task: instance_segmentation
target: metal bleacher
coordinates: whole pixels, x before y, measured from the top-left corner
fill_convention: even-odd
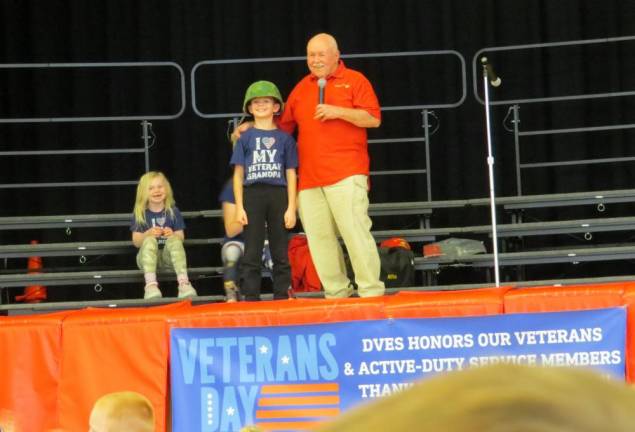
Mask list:
[[[409,241],[422,242],[434,241],[436,237],[441,237],[460,234],[491,234],[492,225],[446,227],[430,228],[430,222],[434,209],[455,209],[489,205],[489,198],[460,200],[382,203],[371,203],[368,214],[372,217],[402,215],[407,214],[420,216],[424,227],[419,229],[400,229],[373,231],[373,235],[379,240],[395,236],[402,237]],[[500,237],[522,236],[631,230],[635,225],[635,217],[595,218],[591,219],[533,222],[524,222],[512,213],[513,223],[496,225]],[[508,211],[565,206],[588,205],[604,206],[608,204],[635,202],[635,189],[627,190],[597,191],[565,194],[502,197],[496,198],[496,204]],[[111,214],[73,215],[16,217],[0,217],[0,230],[93,227],[129,226],[131,214],[123,213]],[[0,245],[0,258],[11,258],[35,256],[87,255],[92,254],[113,254],[131,252],[132,245],[126,241],[113,241],[109,242],[72,242],[50,244],[8,245]],[[221,210],[182,211],[185,219],[206,218],[221,218]],[[201,239],[186,239],[186,245],[193,246],[198,245],[221,244],[222,237]]]
[[[497,225],[499,238],[555,235],[560,234],[629,231],[635,226],[635,217],[616,217],[534,222],[522,222],[517,219],[511,223]],[[592,261],[622,260],[635,258],[635,245],[607,246],[569,248],[558,250],[505,252],[499,255],[501,266]],[[112,254],[131,254],[136,251],[129,241],[106,241],[102,242],[73,242],[0,246],[0,258],[21,258],[33,256],[78,256]],[[66,273],[16,274],[0,275],[0,288],[16,287],[38,283],[50,285],[141,282],[142,276],[139,270],[115,270]],[[604,205],[612,203],[635,202],[635,190],[585,192],[584,193],[512,197],[497,198],[497,205],[505,209],[543,208],[566,205]],[[373,218],[384,216],[411,214],[425,217],[428,225],[435,209],[454,209],[489,205],[489,199],[370,204],[369,212]],[[414,243],[426,243],[450,236],[490,236],[492,228],[490,224],[477,226],[429,227],[414,229],[399,229],[372,231],[377,241],[397,236]],[[130,216],[126,214],[29,217],[24,224],[32,228],[65,228],[83,226],[116,226],[128,224]],[[425,271],[454,266],[493,267],[493,258],[491,254],[479,254],[460,258],[434,257],[417,257],[414,262],[417,269]],[[222,237],[199,239],[186,239],[186,248],[221,244]],[[207,218],[220,217],[220,210],[205,210],[196,212],[183,212],[187,218]],[[197,276],[222,273],[222,267],[202,267],[189,270]],[[17,229],[20,225],[15,218],[0,218],[0,229]]]
[[[587,248],[570,248],[559,250],[531,251],[524,251],[499,254],[499,266],[519,266],[543,264],[564,263],[577,264],[581,262],[598,261],[617,261],[635,259],[635,244],[629,245],[585,247]],[[442,267],[461,266],[490,268],[494,266],[494,258],[492,254],[477,254],[459,258],[435,257],[415,257],[415,268],[422,270],[436,270]]]

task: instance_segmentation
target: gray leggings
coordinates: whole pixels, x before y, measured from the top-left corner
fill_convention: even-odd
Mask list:
[[[137,266],[145,273],[156,273],[157,270],[173,270],[178,275],[187,273],[187,265],[186,256],[182,240],[176,236],[171,236],[166,241],[163,249],[159,249],[157,239],[153,237],[146,237],[140,247],[136,258]]]

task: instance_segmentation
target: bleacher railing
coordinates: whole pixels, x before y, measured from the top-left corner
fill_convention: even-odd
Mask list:
[[[483,48],[476,52],[472,60],[473,72],[472,76],[474,95],[477,101],[483,104],[477,84],[478,63],[485,54],[490,60],[512,67],[514,54],[524,61],[515,62],[525,65],[532,55],[539,61],[546,63],[543,68],[551,67],[550,60],[557,65],[558,73],[569,74],[574,65],[558,65],[559,58],[557,49],[565,51],[576,49],[580,52],[570,53],[570,57],[577,58],[585,66],[583,72],[587,74],[595,73],[599,79],[592,79],[590,85],[597,81],[601,85],[607,83],[606,76],[610,71],[624,72],[624,76],[630,76],[630,71],[623,71],[621,49],[630,54],[631,48],[619,45],[635,41],[635,36],[627,36],[598,39],[576,40],[559,42],[489,47]],[[555,168],[569,166],[634,162],[635,156],[611,157],[574,160],[547,161],[528,163],[522,162],[520,138],[551,135],[624,130],[635,128],[635,123],[630,122],[613,124],[573,127],[558,127],[550,129],[521,130],[520,104],[552,104],[569,101],[591,101],[601,99],[611,99],[635,96],[635,90],[585,92],[558,96],[520,97],[505,98],[500,96],[506,94],[504,83],[494,99],[489,101],[491,106],[510,105],[509,113],[512,117],[511,127],[506,129],[513,132],[514,136],[517,195],[523,195],[522,180],[522,170],[541,168]],[[590,53],[594,47],[602,48],[608,58],[599,61]],[[536,50],[556,50],[551,56],[541,55]],[[537,79],[517,76],[511,79]],[[504,68],[499,68],[499,73],[504,76]],[[543,78],[550,75],[543,73]],[[551,90],[554,86],[547,86]],[[517,75],[523,75],[517,71]],[[511,86],[515,88],[522,86]]]
[[[151,120],[165,120],[176,119],[182,115],[186,107],[185,74],[181,66],[173,62],[100,62],[96,63],[26,63],[0,64],[0,73],[7,73],[11,71],[18,71],[23,74],[52,71],[60,72],[65,71],[88,73],[98,70],[108,70],[112,71],[120,69],[127,71],[136,70],[140,68],[168,68],[176,71],[177,75],[172,90],[164,87],[150,89],[151,92],[165,92],[169,90],[180,95],[180,106],[168,113],[138,113],[123,115],[95,115],[49,116],[7,117],[0,118],[0,124],[33,124],[56,123],[103,122],[141,121],[142,141],[143,147],[40,150],[30,150],[0,151],[0,157],[20,157],[25,156],[40,157],[70,155],[89,155],[102,154],[106,155],[123,154],[140,154],[144,156],[145,171],[149,171],[149,148],[152,144],[153,137]],[[138,179],[118,181],[114,180],[96,181],[17,183],[0,184],[0,189],[16,189],[60,187],[109,186],[136,185]],[[47,76],[40,76],[44,82],[37,88],[47,88],[55,85],[52,83],[46,84]],[[42,94],[35,94],[35,99],[46,99],[48,95]],[[72,75],[67,79],[71,82],[75,79]],[[111,79],[110,84],[118,82]],[[123,94],[124,98],[131,95]],[[64,111],[58,107],[57,111]]]
[[[341,55],[342,59],[368,59],[379,60],[384,67],[390,67],[391,63],[398,59],[429,57],[431,62],[441,63],[444,57],[449,57],[458,62],[458,76],[453,77],[460,88],[460,96],[453,100],[430,103],[409,103],[389,105],[382,104],[382,112],[421,111],[423,136],[414,136],[387,138],[369,139],[369,144],[394,144],[410,142],[421,142],[425,147],[425,160],[422,168],[412,169],[397,169],[377,171],[371,171],[371,176],[396,175],[426,175],[427,200],[432,201],[430,150],[430,137],[436,130],[431,130],[430,117],[436,118],[433,109],[455,108],[461,105],[466,98],[467,91],[466,64],[464,57],[458,52],[453,50],[437,50],[433,51],[419,51],[353,54]],[[205,68],[217,68],[224,66],[240,65],[245,70],[250,70],[250,67],[257,68],[259,77],[271,75],[273,81],[280,83],[282,79],[289,81],[286,86],[281,86],[283,90],[290,89],[293,84],[306,74],[306,57],[278,57],[223,60],[207,60],[196,63],[191,72],[191,101],[193,111],[200,117],[210,119],[227,119],[235,126],[243,116],[243,113],[231,111],[225,108],[225,112],[207,112],[199,106],[199,102],[205,91],[209,91],[201,83]],[[287,67],[286,75],[274,74],[267,70],[267,66],[278,66],[284,63]],[[415,70],[405,70],[400,64],[399,73],[392,76],[402,77],[406,75],[421,75]],[[380,78],[374,78],[372,70],[363,70],[372,83],[382,82]],[[297,70],[297,76],[289,78],[289,69]],[[227,76],[227,73],[216,71],[219,77],[218,81],[223,81],[222,77]],[[242,96],[244,89],[233,91]],[[415,95],[423,101],[427,95]],[[241,106],[238,100],[232,107]],[[240,83],[244,87],[246,83]],[[218,86],[216,81],[213,85]]]

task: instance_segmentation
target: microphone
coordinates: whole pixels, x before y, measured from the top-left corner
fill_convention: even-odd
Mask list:
[[[498,77],[493,67],[488,61],[487,57],[482,57],[481,59],[481,63],[485,69],[490,82],[493,87],[498,87],[501,85],[502,81],[500,77]]]
[[[318,104],[322,104],[324,103],[325,89],[327,82],[325,78],[319,78],[317,82],[317,83],[319,90]]]

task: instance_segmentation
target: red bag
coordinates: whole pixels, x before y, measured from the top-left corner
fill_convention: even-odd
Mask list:
[[[321,291],[321,283],[311,257],[306,237],[307,236],[299,234],[292,237],[288,244],[288,255],[291,268],[292,287],[295,292],[310,292]]]

